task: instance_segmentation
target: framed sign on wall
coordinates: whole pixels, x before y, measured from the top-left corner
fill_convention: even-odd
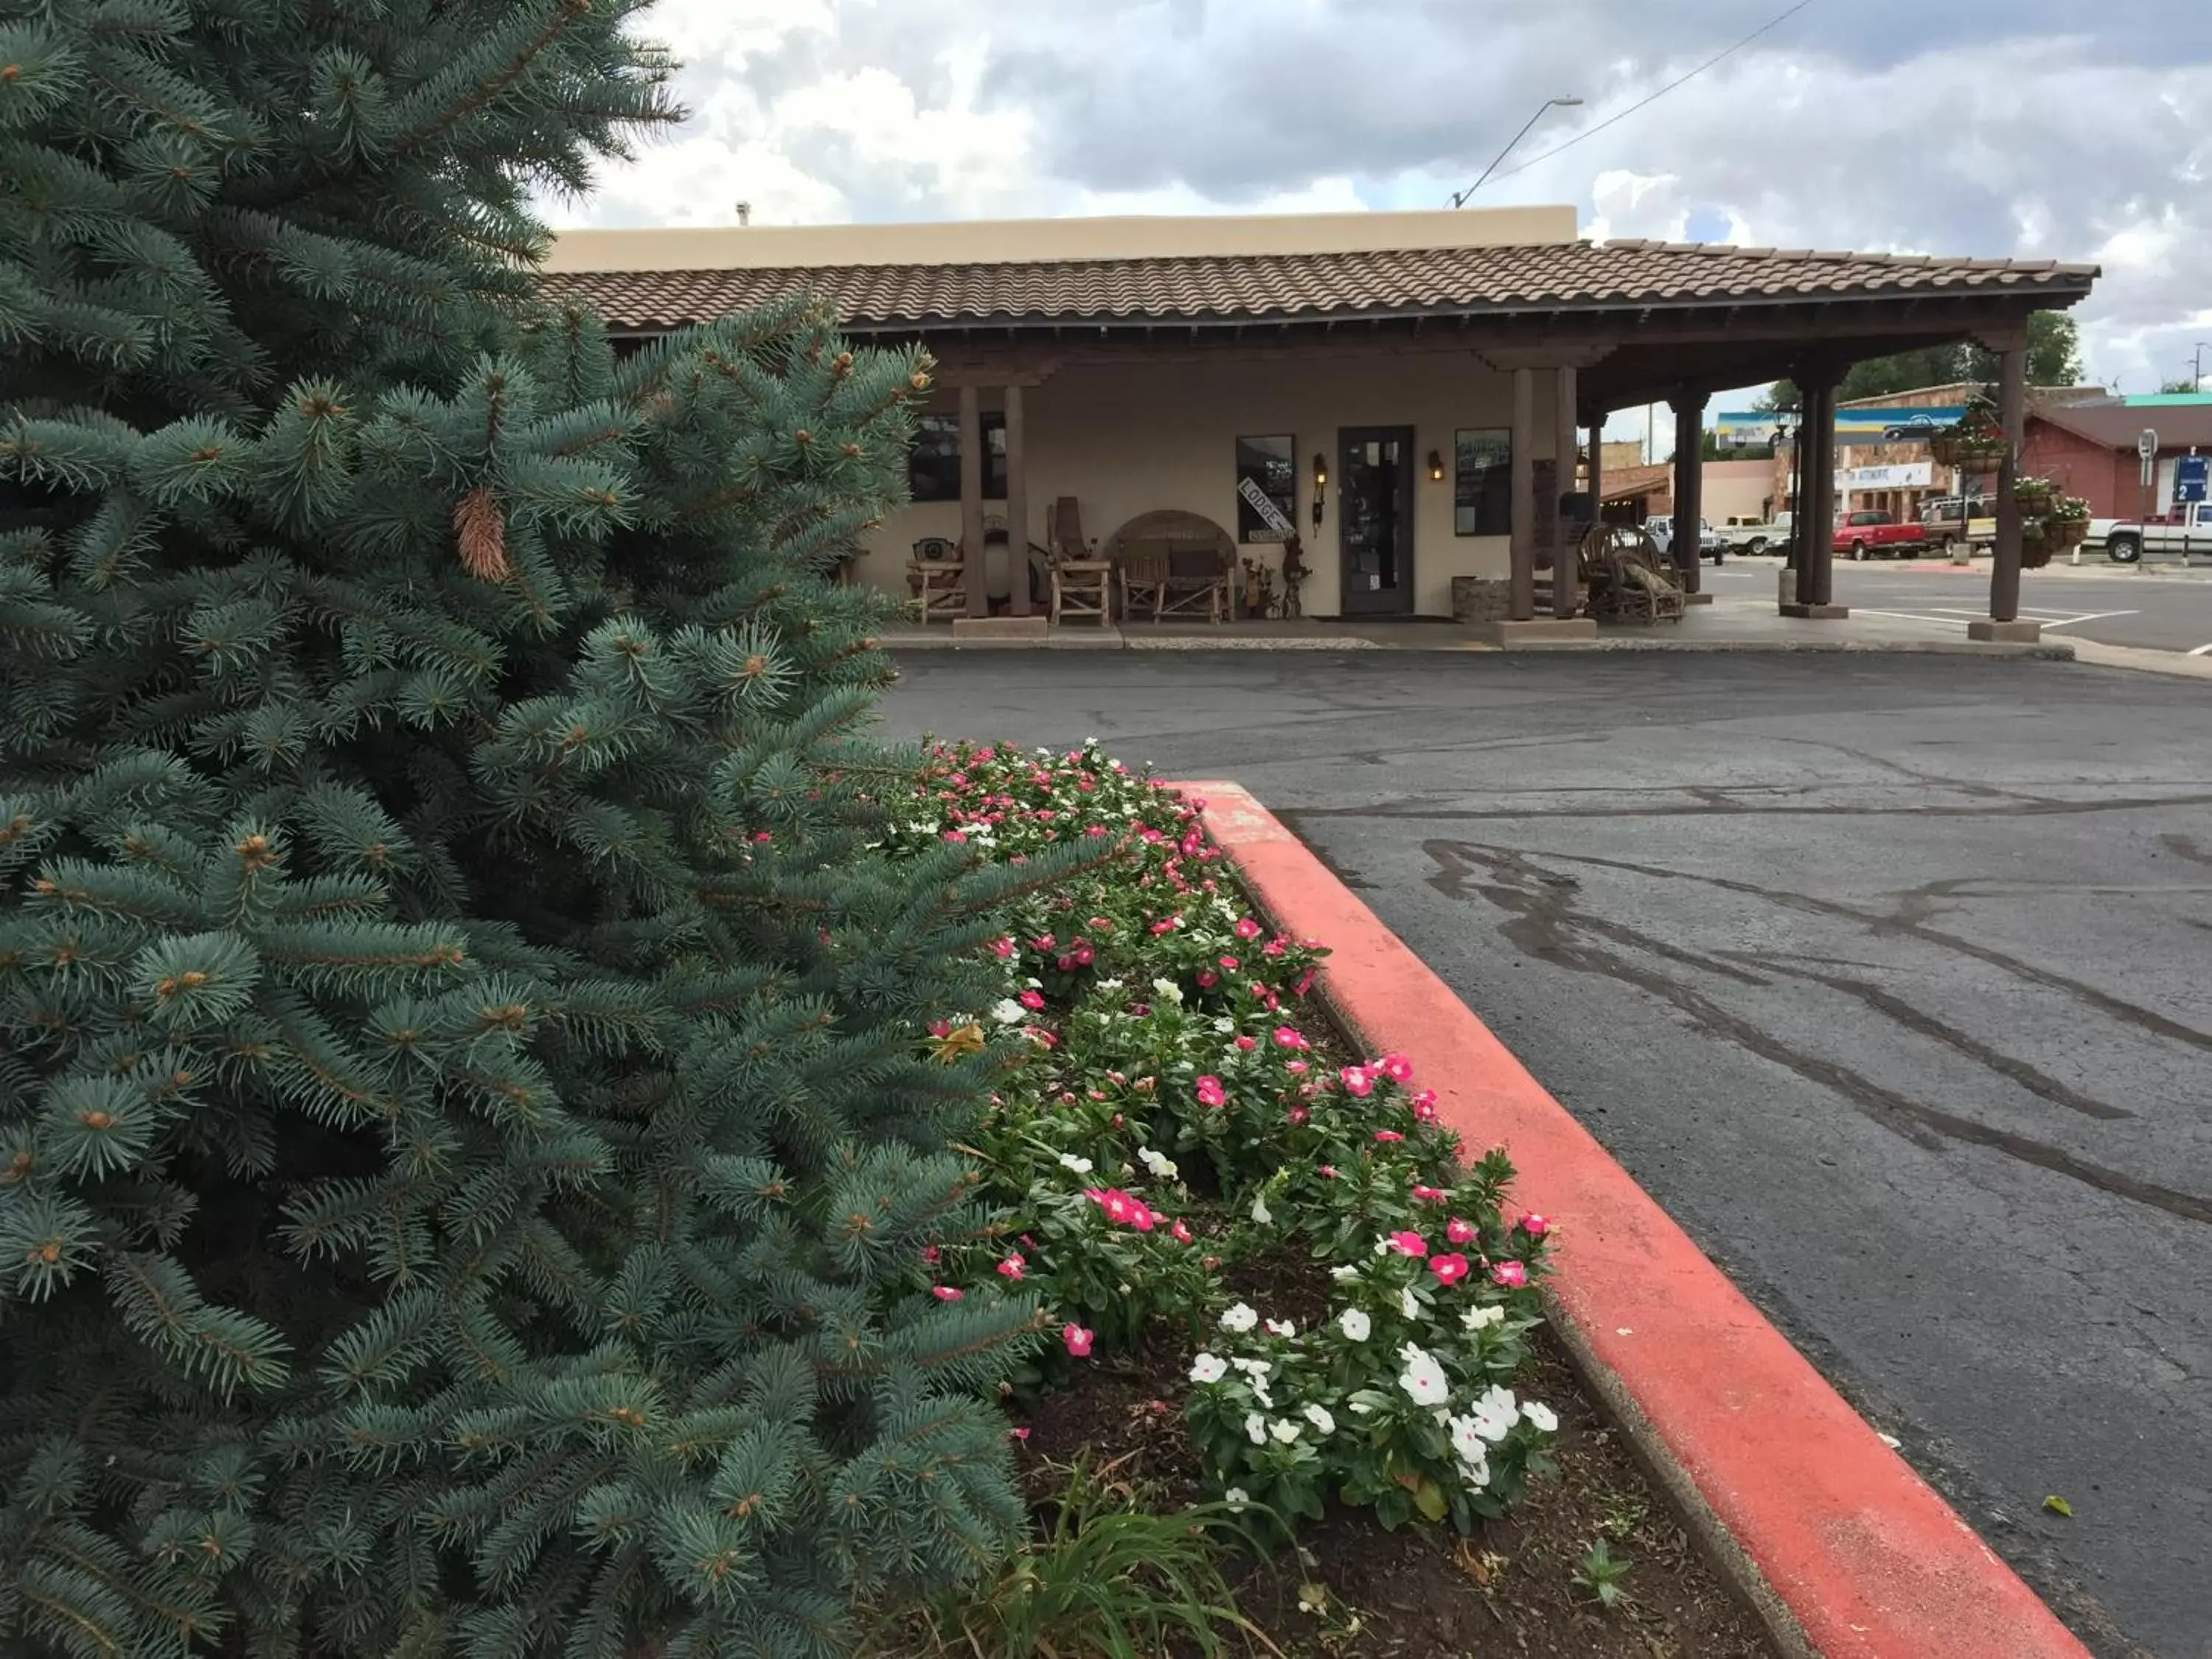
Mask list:
[[[1240,436],[1235,441],[1237,506],[1237,538],[1240,543],[1279,543],[1293,532],[1296,501],[1295,440],[1293,435]]]

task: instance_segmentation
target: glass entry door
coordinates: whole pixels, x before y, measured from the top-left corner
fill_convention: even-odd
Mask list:
[[[1413,614],[1413,429],[1409,427],[1340,428],[1339,544],[1343,586],[1341,609],[1346,615]]]

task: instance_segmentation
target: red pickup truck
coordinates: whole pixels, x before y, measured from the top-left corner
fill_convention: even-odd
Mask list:
[[[1847,513],[1837,522],[1832,542],[1832,551],[1861,562],[1876,554],[1888,554],[1901,557],[1911,556],[1925,550],[1928,541],[1926,527],[1919,522],[1900,523],[1887,512],[1866,510]]]

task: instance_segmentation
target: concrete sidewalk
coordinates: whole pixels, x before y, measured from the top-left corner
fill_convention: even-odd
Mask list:
[[[1489,651],[1499,649],[1483,626],[1439,619],[1387,620],[1328,618],[1225,623],[1146,623],[1056,628],[1036,634],[969,633],[945,625],[900,627],[882,635],[885,647],[895,652],[931,649],[1030,650],[1153,650]],[[1663,651],[1867,651],[1923,653],[2067,660],[2074,656],[2073,641],[2055,638],[2028,645],[1968,641],[1962,626],[1954,629],[1905,618],[1871,616],[1814,621],[1779,616],[1771,600],[1722,599],[1692,608],[1681,622],[1647,625],[1601,624],[1596,640],[1519,644],[1515,651],[1659,650]]]

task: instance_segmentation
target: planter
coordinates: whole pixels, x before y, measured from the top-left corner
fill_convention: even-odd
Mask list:
[[[2055,550],[2064,550],[2080,544],[2087,539],[2091,526],[2088,518],[2054,518],[2044,520],[2043,541]]]
[[[1999,469],[2009,449],[2002,434],[1952,432],[1938,433],[1929,442],[1930,455],[1938,464],[1972,474],[1985,474]]]
[[[2047,479],[2021,479],[2015,483],[2014,495],[2023,512],[2033,514],[2047,514],[2058,499],[2057,487]]]
[[[2049,564],[2055,549],[2048,540],[2040,537],[2031,538],[2024,536],[2021,543],[2021,569],[2036,569],[2044,568]]]

